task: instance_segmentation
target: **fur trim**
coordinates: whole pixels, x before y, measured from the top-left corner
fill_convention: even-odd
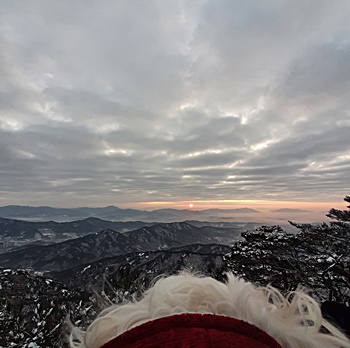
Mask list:
[[[130,329],[157,318],[184,313],[194,313],[222,315],[246,321],[258,327],[270,335],[284,348],[350,348],[350,341],[337,329],[323,318],[318,304],[301,289],[291,293],[286,298],[277,290],[272,287],[257,287],[250,283],[238,278],[232,274],[228,274],[228,282],[224,284],[212,278],[195,276],[185,272],[178,275],[158,280],[154,286],[146,291],[142,300],[116,306],[112,306],[102,311],[85,332],[77,328],[73,328],[70,337],[70,344],[72,348],[98,348],[113,338]],[[327,329],[330,334],[320,333],[321,326]]]

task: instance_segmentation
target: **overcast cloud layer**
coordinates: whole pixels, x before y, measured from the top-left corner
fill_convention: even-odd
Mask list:
[[[238,199],[317,201],[338,201],[350,191],[350,2],[321,0],[261,1],[128,1],[34,1],[0,0],[0,205],[15,204],[66,206],[94,206],[153,201],[240,200]]]

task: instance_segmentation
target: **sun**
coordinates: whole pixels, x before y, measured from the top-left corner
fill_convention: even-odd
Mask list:
[[[194,206],[191,202],[189,205],[189,208],[193,208]]]

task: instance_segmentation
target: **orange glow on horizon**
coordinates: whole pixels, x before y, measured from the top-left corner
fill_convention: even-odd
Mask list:
[[[209,209],[219,209],[224,210],[249,208],[257,211],[243,212],[220,211],[217,215],[212,214],[211,218],[216,220],[225,219],[225,221],[246,221],[270,224],[288,224],[289,219],[291,221],[310,223],[315,222],[330,222],[326,215],[331,208],[345,210],[347,205],[341,202],[300,201],[240,200],[224,200],[197,200],[173,201],[156,201],[128,203],[123,204],[123,208],[131,208],[149,211],[160,209],[174,209],[191,211],[194,213],[197,211]],[[274,210],[283,209],[280,211],[274,211]]]
[[[251,200],[244,199],[242,200],[235,200],[223,199],[221,200],[202,200],[180,201],[160,201],[138,202],[132,203],[127,205],[136,208],[156,209],[163,208],[185,209],[189,207],[192,208],[196,205],[196,209],[201,210],[215,208],[223,209],[250,208],[259,210],[260,209],[266,209],[270,210],[282,208],[299,209],[310,210],[315,209],[328,211],[330,208],[345,209],[344,203],[340,201],[336,202],[304,201],[295,201]]]

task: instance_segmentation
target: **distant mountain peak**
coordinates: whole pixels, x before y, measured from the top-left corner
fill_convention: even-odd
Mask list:
[[[99,222],[104,221],[104,220],[97,217],[90,217],[86,218],[80,221],[93,222]]]

